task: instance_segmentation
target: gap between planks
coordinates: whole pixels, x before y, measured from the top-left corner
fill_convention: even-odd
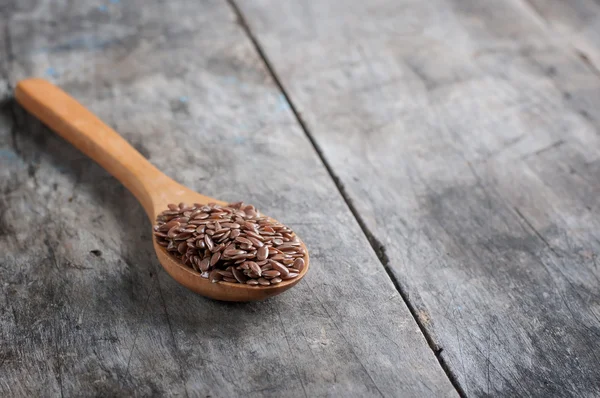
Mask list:
[[[461,398],[467,397],[466,393],[460,384],[456,375],[450,368],[442,356],[443,348],[438,346],[417,315],[417,313],[408,296],[389,267],[389,260],[385,247],[380,241],[369,229],[356,208],[352,200],[347,193],[343,184],[325,157],[323,152],[306,125],[290,96],[282,84],[269,60],[249,26],[241,11],[234,0],[226,0],[235,14],[238,23],[250,40],[255,50],[263,62],[267,70],[273,79],[277,87],[285,98],[289,105],[294,117],[307,137],[334,183],[347,206],[356,220],[387,274],[406,305],[442,369]]]

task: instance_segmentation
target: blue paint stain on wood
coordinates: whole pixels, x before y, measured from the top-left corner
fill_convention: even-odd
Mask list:
[[[20,160],[17,154],[13,151],[9,149],[4,148],[0,148],[0,158],[9,162],[16,162]]]
[[[281,111],[287,110],[291,107],[290,106],[285,95],[283,94],[279,94],[278,101],[278,110]]]
[[[119,4],[120,2],[120,0],[110,0],[110,3],[115,4]]]
[[[46,75],[50,77],[58,77],[59,75],[58,71],[53,67],[48,67],[45,72]]]
[[[82,49],[94,51],[97,50],[101,50],[107,47],[113,43],[118,43],[119,39],[109,39],[99,38],[92,35],[87,35],[85,36],[75,37],[63,43],[58,44],[52,47],[44,47],[33,51],[34,54],[41,53],[48,53],[77,50]]]
[[[183,103],[187,103],[189,100],[190,99],[186,96],[180,96],[179,99],[180,102]]]
[[[98,10],[102,12],[108,12],[108,7],[105,5],[100,5],[99,7],[98,5]]]

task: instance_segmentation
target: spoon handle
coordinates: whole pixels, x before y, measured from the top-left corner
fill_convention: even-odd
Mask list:
[[[15,96],[18,102],[29,112],[40,119],[43,123],[99,164],[122,183],[140,202],[151,219],[155,217],[155,203],[153,203],[153,195],[160,187],[175,184],[172,180],[156,168],[116,132],[74,99],[58,87],[45,80],[33,78],[19,81],[15,90]]]

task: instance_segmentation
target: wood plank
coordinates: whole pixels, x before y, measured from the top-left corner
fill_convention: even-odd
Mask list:
[[[391,269],[418,318],[468,396],[596,396],[600,394],[600,297],[598,293],[600,241],[600,194],[599,78],[571,52],[552,40],[547,28],[525,3],[516,0],[503,2],[390,0],[302,2],[261,0],[236,2],[294,105],[369,232],[383,262]]]
[[[214,396],[457,396],[455,391],[314,150],[226,2],[218,1],[36,1],[3,4],[2,79],[3,99],[0,117],[0,281],[0,396],[157,395]],[[9,97],[16,81],[29,75],[52,79],[120,132],[157,166],[195,190],[226,200],[244,199],[296,229],[311,251],[311,272],[298,286],[287,293],[261,303],[231,304],[207,301],[176,284],[157,264],[150,241],[150,225],[134,198],[109,175],[23,112]]]

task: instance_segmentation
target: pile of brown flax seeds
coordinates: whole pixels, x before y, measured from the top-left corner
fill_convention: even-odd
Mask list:
[[[182,203],[178,205],[172,204],[158,216],[154,228],[154,234],[159,245],[164,246],[170,254],[214,283],[221,281],[254,285],[267,286],[297,277],[305,266],[304,256],[306,252],[300,241],[292,230],[272,219],[261,215],[253,206],[239,202],[223,206],[214,203],[189,205]]]

